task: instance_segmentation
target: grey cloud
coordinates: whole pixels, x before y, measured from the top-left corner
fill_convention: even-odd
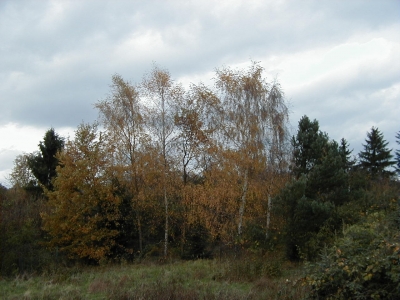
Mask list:
[[[112,73],[119,73],[126,79],[138,82],[151,65],[153,61],[170,70],[175,78],[205,73],[223,65],[228,65],[275,55],[289,55],[316,47],[322,47],[345,41],[354,35],[398,23],[399,1],[285,1],[239,2],[236,6],[230,2],[214,1],[97,1],[4,1],[0,7],[0,36],[5,43],[0,48],[0,90],[1,96],[0,123],[6,123],[11,121],[42,126],[75,126],[82,121],[92,121],[98,115],[91,105],[108,94],[110,81]],[[339,117],[362,123],[358,105],[362,102],[362,96],[395,84],[399,69],[395,66],[389,73],[379,69],[360,70],[354,77],[329,78],[287,96],[292,99],[294,114],[294,126],[303,113],[313,115],[330,131],[337,132],[337,121]],[[161,45],[144,49],[140,44],[122,51],[124,45],[130,39],[141,36],[148,31],[160,36]],[[323,104],[315,105],[320,100]]]
[[[384,134],[386,140],[390,143],[388,147],[396,149],[395,136],[396,130],[399,131],[398,117],[400,113],[398,102],[400,98],[400,68],[395,63],[397,55],[393,53],[386,61],[380,64],[363,65],[360,69],[351,74],[328,76],[311,84],[304,86],[302,90],[296,92],[296,97],[294,101],[294,107],[300,108],[292,118],[296,116],[296,123],[302,115],[306,114],[312,119],[316,118],[320,122],[321,130],[326,131],[334,140],[339,140],[343,137],[348,140],[357,153],[361,150],[367,133],[372,126],[378,127]]]

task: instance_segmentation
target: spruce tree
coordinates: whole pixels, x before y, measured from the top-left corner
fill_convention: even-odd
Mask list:
[[[51,128],[45,133],[44,140],[39,143],[39,147],[40,151],[28,157],[28,165],[38,182],[47,189],[53,190],[52,180],[56,175],[56,168],[58,164],[58,160],[55,156],[57,152],[63,149],[64,145],[64,139],[57,134],[53,128]]]
[[[320,161],[309,174],[307,183],[306,196],[317,200],[320,202],[330,202],[336,205],[341,205],[348,201],[348,174],[342,160],[342,154],[338,144],[336,141],[330,141],[324,150],[324,153]]]
[[[329,139],[327,135],[319,130],[319,124],[317,120],[310,121],[310,120],[307,116],[303,116],[299,122],[297,135],[292,137],[293,155],[293,172],[296,178],[298,178],[303,174],[307,174],[321,161],[324,151],[328,144]]]
[[[342,159],[343,167],[343,168],[345,171],[349,171],[353,166],[355,164],[355,160],[350,157],[351,154],[353,150],[349,150],[349,145],[346,139],[342,138],[340,142],[339,148],[339,152]]]
[[[366,144],[363,144],[364,150],[359,153],[360,167],[370,173],[373,179],[390,176],[395,173],[387,170],[387,168],[393,166],[396,162],[392,160],[393,156],[391,153],[391,149],[387,149],[388,142],[384,140],[383,134],[379,130],[378,128],[372,127],[370,132],[367,133]]]
[[[289,258],[295,260],[302,258],[312,259],[320,251],[321,247],[333,237],[334,231],[338,229],[341,223],[337,221],[336,207],[344,204],[349,201],[348,180],[348,170],[351,165],[350,156],[351,152],[348,148],[348,144],[343,138],[340,145],[333,140],[329,140],[329,136],[319,130],[318,120],[311,121],[307,116],[303,116],[299,123],[297,135],[292,138],[293,154],[293,169],[294,180],[288,184],[276,197],[276,212],[283,215],[287,221],[285,230],[286,238],[286,250]]]

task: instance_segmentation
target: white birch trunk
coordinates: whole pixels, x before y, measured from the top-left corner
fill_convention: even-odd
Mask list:
[[[168,212],[168,202],[166,190],[166,188],[164,185],[164,192],[165,210],[165,227],[164,244],[164,258],[166,258],[168,254],[168,237],[169,223]]]

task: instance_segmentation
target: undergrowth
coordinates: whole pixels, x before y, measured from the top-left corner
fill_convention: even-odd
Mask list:
[[[288,264],[272,262],[265,257],[254,257],[243,259],[180,261],[166,264],[146,263],[126,265],[110,265],[87,268],[83,270],[73,269],[56,270],[51,274],[45,274],[38,276],[20,276],[13,279],[0,280],[0,299],[161,299],[302,299],[308,292],[307,287],[302,286],[299,281],[302,276],[301,268]]]

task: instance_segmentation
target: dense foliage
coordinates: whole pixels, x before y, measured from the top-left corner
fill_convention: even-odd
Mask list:
[[[43,233],[41,229],[41,221],[40,212],[43,211],[45,204],[45,199],[34,197],[22,189],[17,188],[8,190],[0,185],[0,276],[9,275],[14,275],[27,272],[31,273],[35,272],[39,272],[50,265],[55,261],[55,257],[43,247],[40,243],[43,237]]]
[[[63,264],[102,264],[108,262],[138,261],[155,258],[162,261],[172,258],[184,259],[234,257],[224,278],[236,279],[246,273],[250,281],[262,276],[283,275],[279,267],[281,260],[311,263],[303,283],[308,284],[314,297],[351,298],[395,297],[398,293],[399,225],[399,185],[391,168],[394,162],[382,133],[373,127],[357,160],[352,155],[349,144],[344,138],[338,143],[319,130],[319,122],[304,116],[299,122],[296,134],[289,139],[288,111],[282,90],[277,82],[268,83],[263,76],[263,69],[255,62],[247,70],[217,69],[214,88],[194,83],[187,88],[174,81],[168,71],[155,67],[140,83],[132,84],[118,75],[113,75],[110,94],[94,105],[99,112],[99,122],[79,125],[74,137],[65,141],[51,128],[39,144],[39,152],[17,156],[11,176],[12,189],[0,188],[0,234],[1,276],[44,270]],[[239,263],[239,256],[246,264]]]
[[[317,254],[322,245],[329,242],[333,234],[341,225],[340,218],[337,208],[349,202],[349,176],[348,169],[350,152],[344,140],[340,146],[334,141],[330,141],[327,134],[320,132],[318,121],[311,121],[305,116],[299,121],[298,134],[292,139],[293,153],[293,178],[281,191],[276,198],[276,213],[282,215],[287,221],[284,227],[285,231],[286,251],[289,258],[296,260],[303,258],[309,259]]]
[[[97,133],[96,126],[86,125],[81,125],[76,132],[75,140],[67,143],[66,149],[56,157],[61,162],[57,169],[57,177],[54,182],[54,191],[47,191],[48,200],[46,212],[42,212],[43,224],[43,229],[49,233],[52,238],[49,245],[67,253],[71,258],[84,258],[97,261],[109,254],[115,243],[114,239],[118,232],[115,224],[119,214],[118,209],[119,199],[114,195],[112,183],[109,179],[109,166],[111,162],[108,154],[104,149],[104,141]]]
[[[386,215],[382,211],[372,214],[361,223],[349,226],[344,229],[343,237],[337,239],[331,247],[325,248],[318,263],[311,266],[310,275],[306,278],[313,289],[312,295],[317,299],[397,299],[400,294],[400,237],[398,224],[389,221]]]

